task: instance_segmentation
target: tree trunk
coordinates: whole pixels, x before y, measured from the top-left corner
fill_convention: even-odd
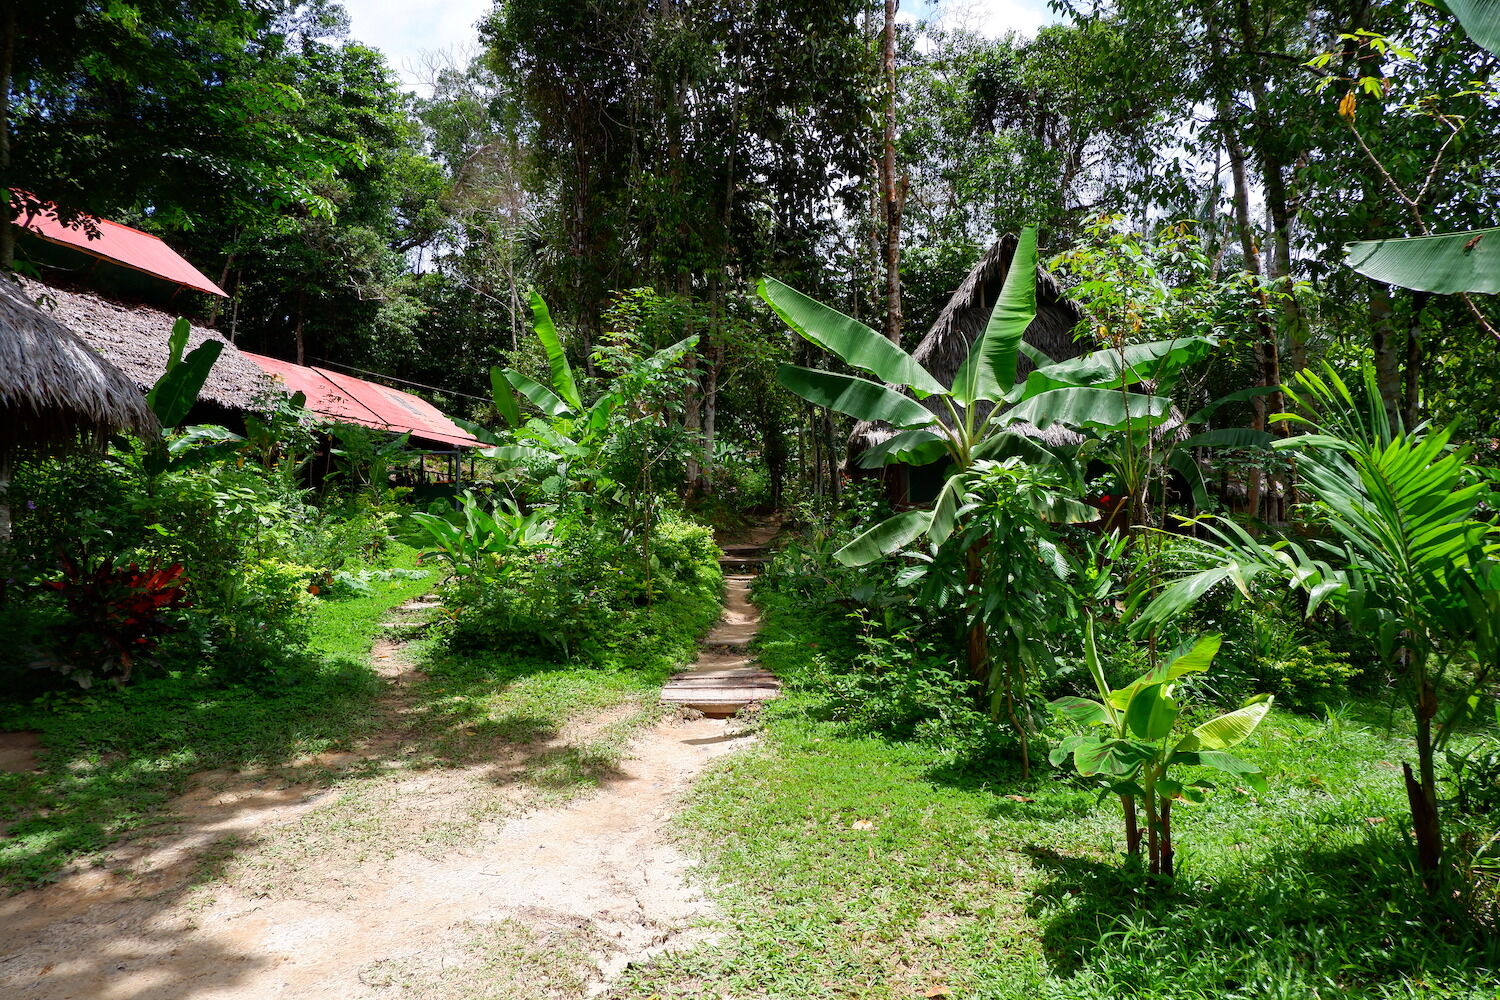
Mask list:
[[[1403,773],[1412,817],[1417,849],[1418,866],[1428,891],[1435,894],[1439,889],[1439,878],[1442,856],[1442,837],[1436,787],[1432,733],[1432,720],[1437,711],[1437,699],[1429,681],[1424,677],[1420,682],[1415,708],[1418,763],[1418,776],[1414,778],[1410,765],[1403,762]]]
[[[883,153],[880,165],[880,182],[885,227],[884,258],[886,285],[886,307],[884,334],[892,343],[900,344],[903,319],[900,286],[900,239],[903,186],[896,176],[895,144],[896,134],[896,0],[886,0],[884,29],[882,39],[882,73],[884,88],[884,120]]]
[[[1388,422],[1394,428],[1397,422],[1403,395],[1400,366],[1406,345],[1395,329],[1394,310],[1389,287],[1372,281],[1369,303],[1369,315],[1377,385]]]
[[[1129,856],[1135,858],[1139,858],[1141,835],[1139,827],[1135,797],[1130,795],[1120,795],[1124,817],[1126,837],[1126,851]]]
[[[1162,797],[1159,810],[1161,829],[1159,837],[1160,867],[1160,874],[1170,878],[1175,874],[1175,853],[1173,848],[1171,822],[1172,800],[1168,797]]]
[[[1404,371],[1403,414],[1404,427],[1410,428],[1416,425],[1420,416],[1420,381],[1422,356],[1421,337],[1421,319],[1431,293],[1414,292],[1412,296],[1411,315],[1408,325],[1406,359]]]

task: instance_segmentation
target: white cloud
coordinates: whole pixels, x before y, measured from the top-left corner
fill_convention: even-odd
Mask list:
[[[447,52],[467,54],[477,50],[477,23],[494,6],[492,0],[342,0],[351,20],[351,37],[384,52],[406,89],[425,92],[423,83],[425,54]]]

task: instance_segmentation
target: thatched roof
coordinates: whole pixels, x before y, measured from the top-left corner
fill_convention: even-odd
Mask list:
[[[125,373],[141,391],[148,389],[163,375],[169,354],[168,341],[176,316],[150,307],[123,305],[89,293],[22,279],[22,286],[54,317]],[[231,410],[254,410],[258,399],[274,386],[262,370],[214,331],[196,325],[190,330],[188,352],[209,338],[225,342],[200,395],[200,399]]]
[[[1013,257],[1019,239],[1012,233],[995,242],[980,258],[911,355],[942,383],[950,384],[974,342],[985,329]],[[1095,348],[1092,342],[1074,340],[1074,332],[1085,313],[1065,295],[1057,280],[1047,271],[1037,267],[1037,312],[1023,339],[1055,361],[1069,360]],[[848,453],[851,459],[895,433],[886,425],[866,421],[858,423],[850,436]],[[1028,424],[1014,424],[1011,429],[1038,438],[1053,446],[1082,443],[1082,436],[1057,424],[1043,431]],[[1028,358],[1018,357],[1017,372],[1022,379],[1035,367]],[[928,406],[946,421],[947,411]]]
[[[97,441],[116,431],[131,430],[144,434],[158,433],[157,423],[136,384],[74,333],[39,309],[15,283],[0,275],[0,458],[17,451],[50,450],[83,441]]]

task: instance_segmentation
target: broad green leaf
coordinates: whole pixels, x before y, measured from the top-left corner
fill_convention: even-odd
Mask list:
[[[511,429],[522,427],[523,420],[512,388],[506,379],[504,370],[496,365],[490,369],[493,402],[497,411]]]
[[[546,353],[551,371],[553,391],[575,411],[582,410],[582,403],[569,364],[547,307],[539,293],[532,291],[530,298],[530,304],[533,314],[533,327]]]
[[[974,344],[955,376],[951,394],[964,405],[969,407],[977,400],[999,401],[1015,384],[1018,347],[1036,314],[1037,229],[1029,225],[1021,233],[1010,266],[986,327]]]
[[[1164,680],[1174,680],[1191,672],[1203,672],[1207,670],[1216,656],[1222,645],[1222,635],[1215,634],[1199,638],[1187,651],[1169,661]]]
[[[932,518],[931,512],[923,510],[913,510],[900,513],[872,527],[835,552],[835,557],[842,565],[853,566],[866,565],[902,549],[927,530]]]
[[[502,445],[478,450],[482,457],[497,459],[512,463],[527,463],[550,462],[555,458],[548,452],[539,448],[515,445]]]
[[[452,422],[476,438],[480,443],[490,445],[497,445],[502,443],[502,439],[491,430],[477,423],[458,417],[451,417]]]
[[[1197,766],[1210,768],[1239,777],[1262,795],[1268,790],[1263,773],[1259,768],[1228,753],[1220,751],[1186,751],[1178,750],[1168,757],[1167,765]]]
[[[937,432],[927,428],[917,428],[898,432],[866,450],[858,457],[859,468],[874,469],[896,462],[916,466],[925,465],[947,454],[944,438]]]
[[[1078,724],[1089,725],[1107,724],[1111,721],[1104,705],[1096,701],[1075,696],[1064,696],[1049,703],[1049,708],[1055,713]]]
[[[1207,338],[1191,337],[1132,345],[1121,350],[1101,349],[1079,357],[1040,368],[1029,374],[1017,402],[1054,389],[1075,386],[1106,388],[1134,385],[1144,381],[1165,381],[1185,366],[1208,357],[1217,345]]]
[[[1164,739],[1171,731],[1179,712],[1178,704],[1164,693],[1164,684],[1149,684],[1137,690],[1125,709],[1125,721],[1130,732],[1141,739],[1154,742]]]
[[[874,376],[884,382],[912,388],[918,397],[946,394],[947,389],[902,349],[869,327],[807,296],[774,278],[762,277],[758,285],[759,294],[788,325],[807,340],[835,354],[851,366]]]
[[[1351,243],[1345,247],[1345,262],[1356,271],[1375,280],[1411,289],[1443,294],[1466,292],[1500,293],[1500,227],[1468,232]]]
[[[1270,432],[1245,428],[1225,428],[1198,433],[1179,442],[1179,447],[1185,448],[1202,447],[1245,448],[1269,448],[1276,439]]]
[[[1201,423],[1220,408],[1231,403],[1243,401],[1260,396],[1283,391],[1279,384],[1270,386],[1254,386],[1227,394],[1212,401],[1190,415],[1184,422],[1189,425],[1193,425]]]
[[[1026,435],[1015,432],[1001,430],[992,433],[971,450],[970,457],[972,462],[985,461],[1000,461],[1012,457],[1019,457],[1029,465],[1053,469],[1071,482],[1078,478],[1077,467],[1069,458],[1050,448],[1044,443]]]
[[[1112,389],[1102,389],[1090,387],[1057,388],[1037,395],[1006,410],[999,418],[1003,425],[1024,421],[1044,430],[1054,424],[1077,429],[1120,430],[1133,423],[1142,426],[1156,426],[1165,422],[1170,414],[1170,400],[1164,397]]]
[[[963,477],[958,474],[947,479],[933,506],[928,534],[930,539],[934,544],[941,545],[950,537],[957,521],[959,507],[963,491]]]
[[[1496,55],[1500,55],[1500,0],[1440,0],[1432,5],[1457,17],[1472,41]]]
[[[164,372],[147,395],[147,401],[163,428],[172,428],[181,424],[196,402],[213,366],[224,346],[224,342],[209,338]],[[174,341],[177,336],[174,328]]]
[[[827,407],[862,420],[883,421],[897,428],[910,428],[930,426],[938,422],[936,416],[919,403],[884,385],[860,378],[782,363],[778,368],[777,380],[784,387],[814,404]]]
[[[1273,699],[1269,696],[1264,700],[1255,702],[1233,712],[1225,714],[1198,726],[1179,743],[1176,749],[1180,751],[1217,751],[1232,748],[1247,739],[1269,711]]]
[[[508,383],[540,409],[548,416],[554,418],[575,416],[575,412],[556,393],[527,376],[507,368],[503,374]]]
[[[1113,739],[1095,741],[1079,746],[1074,753],[1074,762],[1079,774],[1087,777],[1099,773],[1123,776],[1132,774],[1150,755],[1149,751],[1128,740]]]

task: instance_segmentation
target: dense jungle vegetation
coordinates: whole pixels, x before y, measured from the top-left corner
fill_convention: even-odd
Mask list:
[[[1500,269],[1499,18],[1492,2],[1052,0],[1060,22],[1025,37],[946,17],[898,20],[895,1],[499,0],[475,27],[473,60],[434,56],[424,95],[410,94],[333,0],[0,0],[0,188],[156,233],[230,292],[227,301],[179,294],[171,307],[252,352],[370,372],[418,391],[481,441],[460,490],[420,504],[389,472],[422,461],[409,441],[318,420],[297,398],[271,397],[232,428],[187,423],[212,358],[177,350],[149,401],[161,432],[14,450],[4,495],[14,526],[0,544],[0,730],[39,733],[38,767],[0,775],[0,881],[25,892],[159,822],[196,771],[241,766],[287,767],[369,737],[387,718],[370,648],[394,606],[433,593],[411,732],[434,767],[557,734],[569,712],[648,701],[589,756],[548,758],[537,787],[589,789],[658,712],[653,693],[716,620],[724,587],[716,539],[769,519],[782,529],[754,592],[767,622],[757,650],[787,692],[757,717],[758,743],[709,772],[678,822],[681,840],[711,864],[726,935],[625,971],[610,996],[1492,997],[1500,987]],[[969,342],[916,349],[962,286],[980,317]],[[1034,318],[1077,317],[1061,353],[1023,339]],[[990,288],[964,281],[1002,237],[1007,263]],[[5,226],[0,265],[48,277]]]

